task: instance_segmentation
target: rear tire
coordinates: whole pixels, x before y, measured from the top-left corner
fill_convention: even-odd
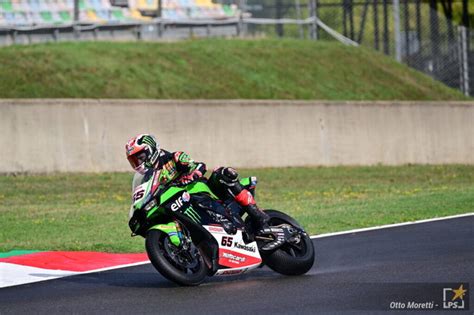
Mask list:
[[[146,237],[145,245],[148,256],[154,267],[167,279],[183,286],[197,286],[203,282],[207,275],[207,268],[198,250],[192,245],[191,249],[187,252],[181,251],[176,246],[171,243],[167,234],[159,230],[150,230]]]
[[[273,270],[284,275],[300,275],[304,274],[310,270],[314,263],[315,255],[313,243],[308,235],[304,234],[298,244],[284,244],[278,249],[272,252],[261,252],[264,263]],[[265,211],[270,217],[269,225],[274,226],[286,223],[299,228],[302,229],[299,223],[295,220],[282,212],[274,210],[267,210]]]

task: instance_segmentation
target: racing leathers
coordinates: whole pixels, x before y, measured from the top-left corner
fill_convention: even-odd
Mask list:
[[[186,185],[203,176],[206,171],[206,165],[200,162],[196,162],[189,157],[189,155],[181,151],[171,152],[161,149],[159,155],[157,163],[155,165],[155,169],[161,169],[161,184],[168,184],[175,181],[177,184]],[[149,180],[149,177],[153,175],[154,168],[143,174],[136,172],[134,176],[132,186],[132,194],[136,187]],[[133,206],[131,207],[129,216],[133,215]]]
[[[162,169],[161,180],[161,184],[167,184],[174,181],[180,184],[185,185],[203,176],[206,171],[206,165],[200,162],[196,162],[189,157],[189,155],[181,151],[171,152],[161,149],[155,169]],[[145,177],[150,176],[148,171],[144,176],[139,173],[136,173],[133,180],[133,189],[139,185],[146,181]]]

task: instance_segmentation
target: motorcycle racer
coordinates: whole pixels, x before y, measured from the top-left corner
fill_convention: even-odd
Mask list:
[[[196,162],[192,159],[183,151],[171,152],[162,149],[155,137],[149,134],[141,134],[128,141],[125,147],[127,159],[132,167],[136,172],[133,181],[133,189],[145,181],[147,181],[153,170],[165,170],[161,184],[175,183],[179,185],[186,185],[200,178],[202,178],[206,171],[206,165],[201,162]],[[237,173],[233,168],[225,167],[220,167],[213,172],[209,180],[209,184],[217,193],[222,198],[233,198],[250,216],[257,230],[261,230],[266,229],[269,218],[267,214],[260,210],[258,208],[252,194],[239,183]],[[229,220],[223,219],[222,222],[224,229],[230,234],[235,234],[235,228]],[[225,210],[220,213],[225,216]],[[131,215],[134,209],[131,209]]]
[[[131,139],[126,145],[126,157],[135,171],[131,213],[128,223],[132,236],[142,236],[145,240],[145,247],[147,255],[155,269],[166,278],[180,285],[192,286],[199,285],[207,276],[239,274],[260,267],[262,263],[277,272],[286,275],[299,275],[305,273],[312,267],[314,260],[314,248],[311,239],[296,220],[280,211],[267,209],[263,211],[257,208],[254,196],[257,180],[255,176],[238,179],[238,174],[233,168],[221,167],[214,170],[208,180],[204,175],[207,166],[203,163],[196,162],[183,152],[169,152],[160,148],[159,144],[153,136],[144,134]]]

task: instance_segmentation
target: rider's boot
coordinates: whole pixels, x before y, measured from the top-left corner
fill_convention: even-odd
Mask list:
[[[265,250],[272,250],[278,247],[286,241],[285,232],[280,228],[269,227],[270,216],[258,208],[252,193],[243,187],[238,180],[238,175],[234,168],[226,167],[220,167],[222,168],[215,169],[209,180],[212,186],[217,190],[219,190],[221,195],[230,195],[243,209],[250,216],[253,229],[252,228],[249,234],[253,234],[254,231],[256,235],[250,235],[246,241],[250,242],[254,240],[255,236],[266,234],[270,234],[273,236],[273,240],[266,244],[263,248]],[[220,191],[222,187],[224,191]]]
[[[250,204],[244,207],[245,210],[252,219],[254,226],[255,230],[258,230],[263,229],[268,227],[268,223],[270,218],[267,213],[266,213],[258,208],[256,204],[254,203],[255,204]]]
[[[255,240],[255,237],[260,235],[267,234],[273,234],[274,240],[267,244],[261,249],[266,250],[272,250],[282,244],[281,239],[277,233],[280,232],[275,230],[269,226],[269,222],[270,218],[268,214],[258,208],[252,194],[248,190],[244,189],[234,198],[243,208],[250,217],[251,219],[252,228],[249,232],[249,238],[246,242],[251,242]]]
[[[262,246],[261,250],[266,251],[271,251],[276,249],[285,243],[293,234],[288,228],[282,227],[273,227],[268,224],[270,219],[269,215],[263,211],[258,208],[252,194],[248,190],[244,190],[236,196],[236,200],[240,203],[248,214],[252,219],[254,229],[256,236],[265,235],[273,235],[273,240],[269,242]]]
[[[257,206],[254,198],[252,194],[246,189],[242,189],[235,197],[235,199],[239,205],[241,205],[247,214],[251,217],[254,228],[257,230],[268,227],[268,222],[270,218],[264,211],[260,210]]]

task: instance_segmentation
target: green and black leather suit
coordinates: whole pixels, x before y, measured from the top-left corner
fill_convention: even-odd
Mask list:
[[[162,184],[167,184],[174,181],[181,182],[184,184],[192,179],[192,178],[186,176],[194,173],[196,177],[200,177],[204,175],[206,171],[206,165],[201,162],[196,162],[190,158],[190,156],[184,152],[180,151],[174,152],[170,152],[162,149],[160,153],[156,167],[162,170]],[[153,172],[148,172],[144,175],[136,173],[133,180],[132,191],[139,185],[147,181],[149,176],[151,176]]]

